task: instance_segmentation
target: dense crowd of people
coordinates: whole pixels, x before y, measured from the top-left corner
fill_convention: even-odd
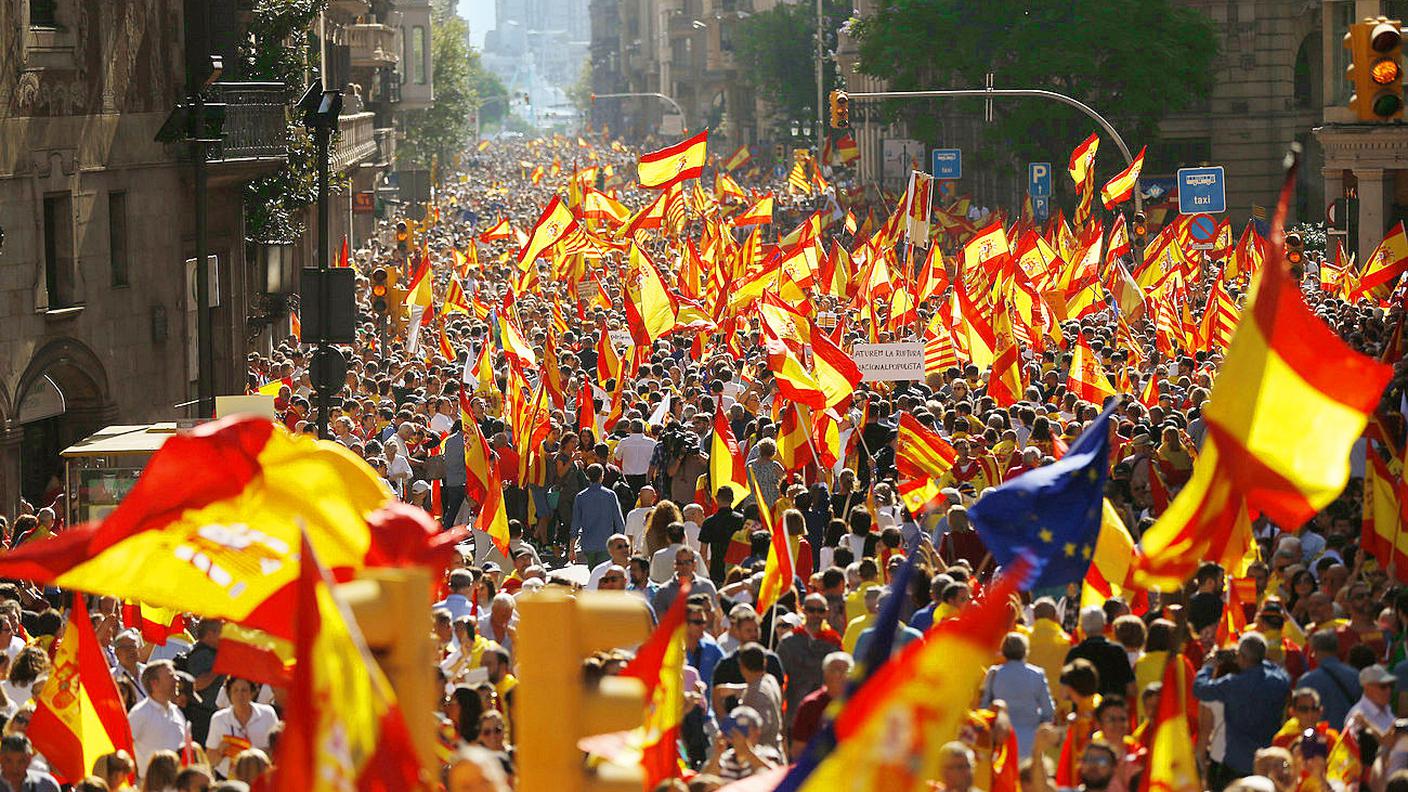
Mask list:
[[[565,182],[590,167],[590,186],[636,212],[656,196],[630,186],[638,152],[615,143],[559,137],[537,141],[500,140],[466,155],[421,222],[391,224],[353,256],[363,321],[345,384],[332,400],[330,434],[376,469],[398,498],[429,510],[448,529],[473,523],[481,505],[466,497],[465,438],[487,437],[510,521],[507,554],[475,530],[444,579],[427,623],[440,656],[442,754],[448,789],[508,790],[515,779],[518,598],[545,587],[618,590],[640,597],[659,620],[686,590],[685,710],[679,751],[689,779],[666,781],[661,790],[708,790],[789,764],[817,734],[868,652],[880,610],[898,600],[897,648],[917,640],[982,595],[997,570],[966,511],[992,487],[1057,460],[1101,410],[1067,388],[1072,339],[1082,335],[1125,395],[1115,414],[1107,498],[1137,541],[1188,481],[1207,431],[1200,414],[1221,364],[1221,348],[1160,353],[1151,316],[1123,317],[1113,303],[1061,323],[1061,333],[1021,349],[1025,389],[1018,404],[1000,407],[988,393],[988,372],[965,362],[928,371],[923,380],[861,384],[836,413],[841,453],[834,466],[783,452],[786,410],[757,323],[718,321],[701,331],[672,333],[639,350],[631,342],[623,295],[623,249],[583,259],[576,283],[550,257],[518,267],[519,237],[481,241],[501,219],[526,232]],[[1181,654],[1196,668],[1196,752],[1201,788],[1220,790],[1408,789],[1408,657],[1408,596],[1394,567],[1360,547],[1365,462],[1378,446],[1358,444],[1345,493],[1306,525],[1253,524],[1258,553],[1241,571],[1206,563],[1181,591],[1093,600],[1077,586],[1023,592],[962,730],[943,748],[938,790],[993,789],[995,748],[1015,733],[1024,789],[1134,790],[1147,763],[1165,664]],[[189,631],[156,646],[123,620],[119,602],[94,598],[93,621],[129,710],[136,754],[105,757],[75,789],[233,790],[266,774],[281,732],[279,690],[211,672],[222,625],[192,618]],[[9,633],[1,695],[0,777],[13,790],[57,789],[23,735],[63,620],[50,591],[0,585],[0,632]],[[841,178],[824,193],[800,195],[744,165],[733,175],[756,195],[771,191],[778,198],[769,241],[820,211],[825,249],[853,247],[887,215],[895,197]],[[895,439],[904,413],[946,439],[958,454],[935,502],[916,515],[899,498]],[[317,404],[306,349],[292,339],[248,360],[251,389],[282,381],[275,409],[290,432],[315,433]],[[404,288],[423,249],[430,257],[436,313],[410,349],[407,329],[371,310],[367,285],[373,268],[394,267]],[[1311,308],[1355,349],[1378,356],[1394,345],[1397,315],[1371,300],[1347,303],[1307,276],[1303,292]],[[912,335],[820,287],[811,294],[816,314],[832,317],[841,345]],[[535,385],[555,375],[565,399],[550,406],[547,432],[531,450],[516,435],[509,379]],[[636,238],[673,285],[702,225],[696,212],[731,211],[749,197],[692,205],[683,237],[645,231]],[[709,486],[716,412],[737,440],[756,493]],[[775,521],[790,538],[796,581],[772,609],[756,608]],[[41,540],[59,530],[53,510],[25,508],[6,532],[16,542]],[[1398,375],[1387,394],[1382,443],[1402,446]],[[619,673],[632,656],[627,647],[587,659],[583,678]],[[500,340],[509,320],[537,357],[526,363]],[[1188,285],[1195,322],[1213,279],[1201,276]],[[918,329],[950,304],[942,296],[917,306]],[[463,291],[469,312],[442,311],[452,285]],[[909,555],[915,568],[902,590],[890,582]],[[954,261],[964,235],[936,238]],[[1241,609],[1245,630],[1228,633],[1229,608]],[[1247,298],[1244,280],[1230,289],[1239,305]],[[487,346],[489,380],[475,370]],[[476,425],[466,433],[462,405]]]

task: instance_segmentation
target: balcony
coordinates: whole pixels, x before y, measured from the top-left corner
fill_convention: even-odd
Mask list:
[[[378,23],[348,25],[344,28],[347,46],[349,47],[352,68],[373,68],[397,64],[399,57],[398,28]]]
[[[378,153],[375,125],[375,114],[371,112],[361,112],[340,116],[338,124],[338,133],[332,153],[331,165],[334,170],[341,172],[376,157]]]
[[[364,15],[370,12],[370,3],[366,0],[331,0],[328,5],[328,10],[334,14],[353,18]]]
[[[282,83],[247,82],[217,82],[211,86],[209,102],[222,103],[226,106],[221,143],[209,146],[207,160],[211,162],[242,163],[281,163],[286,159],[288,150],[287,114],[288,90]]]

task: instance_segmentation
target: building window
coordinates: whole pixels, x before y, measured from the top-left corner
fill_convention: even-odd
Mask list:
[[[111,277],[111,285],[115,287],[124,287],[129,285],[128,239],[126,196],[124,192],[110,192],[108,198],[109,226],[109,246]]]
[[[48,311],[70,307],[74,302],[74,277],[71,198],[67,193],[45,196],[43,204],[45,281],[48,295]]]
[[[29,28],[57,29],[57,0],[29,0]]]
[[[412,36],[410,60],[412,71],[412,79],[416,84],[425,85],[427,78],[426,59],[428,55],[428,50],[426,38],[426,29],[422,26],[413,26],[412,31]]]

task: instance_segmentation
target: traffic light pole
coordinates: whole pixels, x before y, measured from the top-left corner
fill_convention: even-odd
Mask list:
[[[960,89],[917,91],[898,91],[847,93],[849,99],[872,100],[939,98],[992,98],[1001,97],[1049,99],[1077,109],[1098,123],[1113,140],[1124,158],[1127,166],[1133,164],[1133,157],[1128,147],[1120,135],[1106,119],[1092,108],[1078,100],[1060,93],[1039,89]],[[1134,192],[1135,211],[1142,211],[1142,201],[1137,188]]]

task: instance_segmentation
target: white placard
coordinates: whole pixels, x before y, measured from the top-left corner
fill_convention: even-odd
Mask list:
[[[924,347],[922,342],[913,341],[886,343],[858,343],[854,345],[852,356],[865,381],[893,381],[922,380],[924,376]]]
[[[628,348],[632,347],[634,343],[631,333],[628,329],[612,329],[608,331],[609,339],[612,345],[618,349],[623,347]]]

